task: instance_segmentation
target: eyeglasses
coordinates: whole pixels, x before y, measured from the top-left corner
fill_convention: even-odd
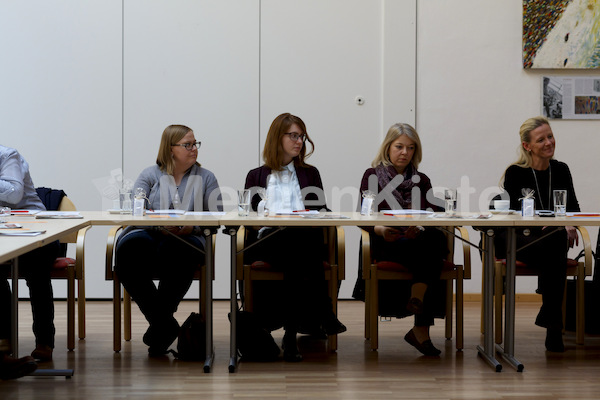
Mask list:
[[[299,139],[303,142],[307,141],[306,140],[306,135],[304,134],[300,134],[293,132],[288,132],[290,133],[285,133],[285,135],[289,135],[289,138],[294,142],[295,142]]]
[[[197,150],[201,146],[201,142],[199,141],[195,142],[178,144],[173,144],[170,146],[179,146],[183,147],[187,150],[189,151],[193,150],[194,146]]]

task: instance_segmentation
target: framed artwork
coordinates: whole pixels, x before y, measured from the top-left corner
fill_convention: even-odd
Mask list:
[[[596,0],[523,0],[523,67],[527,69],[531,68],[550,69],[600,69],[600,1]]]

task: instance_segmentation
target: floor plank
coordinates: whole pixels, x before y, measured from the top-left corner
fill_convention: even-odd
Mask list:
[[[477,355],[476,347],[481,341],[478,301],[465,304],[465,351],[456,352],[453,341],[443,340],[443,321],[438,320],[431,333],[434,344],[444,350],[440,358],[423,357],[402,339],[411,326],[411,319],[380,322],[380,350],[374,353],[363,337],[363,303],[352,301],[340,301],[340,318],[348,327],[348,331],[339,337],[338,353],[327,353],[325,342],[304,337],[300,343],[305,359],[300,363],[271,362],[267,363],[241,363],[237,373],[230,374],[227,369],[229,349],[228,301],[214,302],[216,358],[212,374],[203,374],[202,363],[177,361],[171,357],[149,358],[141,338],[147,325],[136,306],[134,310],[133,340],[124,344],[121,353],[112,352],[112,311],[110,302],[89,301],[87,305],[87,339],[78,342],[75,352],[66,352],[66,322],[65,303],[56,302],[57,346],[53,362],[40,367],[72,368],[76,371],[72,379],[56,378],[26,377],[19,380],[0,382],[1,399],[57,398],[64,399],[197,399],[435,399],[598,399],[600,395],[600,336],[586,336],[586,346],[576,346],[574,334],[569,331],[565,336],[566,353],[562,354],[547,353],[544,348],[544,330],[532,324],[540,304],[520,302],[517,306],[517,339],[515,350],[517,357],[525,366],[524,373],[518,373],[505,363],[502,373],[496,373]],[[31,315],[28,302],[20,302],[20,354],[26,354],[32,350]],[[187,301],[182,304],[176,316],[181,323],[197,306],[197,302]],[[273,333],[280,344],[283,331],[277,331]]]

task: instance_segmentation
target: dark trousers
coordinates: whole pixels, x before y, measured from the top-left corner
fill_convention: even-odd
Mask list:
[[[305,320],[307,315],[311,315],[321,322],[328,315],[332,314],[332,302],[329,296],[325,279],[323,264],[325,257],[325,250],[323,228],[290,227],[276,233],[249,249],[245,255],[245,262],[250,263],[258,260],[268,262],[276,269],[282,271],[284,276],[284,298],[271,300],[275,302],[280,301],[284,302],[284,312],[283,321],[285,330],[296,331],[301,320]],[[249,243],[256,241],[256,231],[250,231]]]
[[[150,324],[159,326],[172,318],[180,302],[187,292],[193,279],[194,272],[198,265],[204,263],[204,255],[198,251],[174,237],[159,230],[147,229],[142,229],[124,233],[117,243],[115,268],[117,275],[124,287],[135,301]],[[199,237],[191,235],[181,236],[188,242],[199,248],[204,249],[204,241]],[[153,281],[158,280],[158,287]]]
[[[529,228],[530,235],[526,237],[521,229],[517,230],[516,244],[517,249],[553,231],[553,233],[539,241],[517,252],[516,256],[517,260],[524,262],[538,271],[538,292],[542,294],[542,305],[535,321],[536,325],[551,329],[562,329],[563,325],[562,318],[562,307],[566,277],[566,265],[568,246],[566,229],[558,228],[549,228],[544,229],[540,228]],[[506,232],[501,232],[495,240],[496,258],[506,258]]]
[[[448,254],[446,237],[443,232],[435,228],[428,227],[413,239],[402,239],[392,242],[386,242],[382,237],[372,234],[372,256],[375,261],[389,261],[399,263],[406,267],[413,275],[413,283],[423,283],[429,286],[423,301],[424,309],[422,314],[415,315],[415,326],[430,326],[434,324],[432,301],[436,301],[441,296],[437,296],[428,289],[434,287],[439,282],[444,260]]]
[[[33,320],[33,331],[36,341],[36,345],[47,345],[54,348],[55,331],[54,320],[54,313],[53,292],[50,275],[54,262],[59,255],[60,249],[59,242],[57,241],[22,255],[18,259],[20,276],[24,277],[29,288]],[[11,337],[11,290],[7,280],[3,280],[0,284],[0,311],[3,321],[0,327],[0,338],[7,339]]]

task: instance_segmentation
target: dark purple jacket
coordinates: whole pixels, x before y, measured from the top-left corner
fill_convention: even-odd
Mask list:
[[[322,183],[319,171],[314,166],[303,167],[295,166],[296,172],[301,190],[307,188],[314,188],[304,196],[303,201],[307,209],[316,210],[327,209]],[[245,189],[251,189],[252,200],[251,201],[252,208],[255,212],[260,201],[260,197],[257,192],[258,187],[266,188],[267,182],[267,178],[271,173],[271,168],[264,166],[253,169],[248,173],[245,184]]]

